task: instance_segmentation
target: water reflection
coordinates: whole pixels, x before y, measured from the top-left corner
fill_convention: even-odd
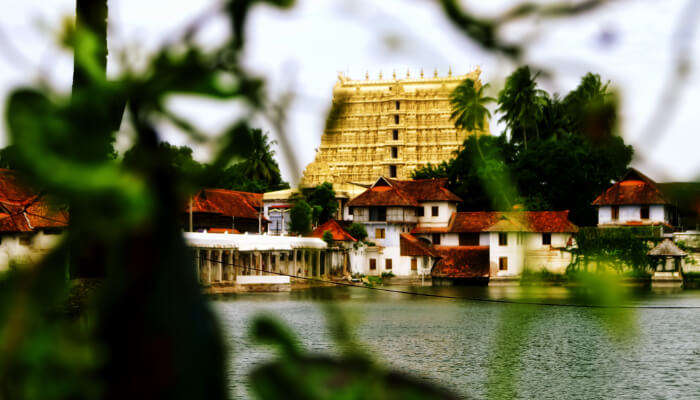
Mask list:
[[[691,309],[681,310],[631,310],[528,306],[421,297],[351,288],[319,288],[299,292],[237,295],[219,298],[214,302],[235,355],[230,364],[232,390],[237,398],[247,398],[245,374],[253,366],[272,355],[268,350],[252,346],[246,336],[251,316],[265,311],[278,316],[297,332],[305,347],[317,352],[335,352],[320,305],[334,301],[355,327],[355,336],[370,353],[392,366],[423,377],[471,398],[631,398],[640,399],[663,398],[691,398],[700,392],[700,311]],[[442,288],[414,287],[405,289],[450,296],[564,303],[581,301],[580,293],[566,287],[446,287]],[[632,291],[626,301],[634,305],[700,305],[700,290],[659,294],[648,291]]]

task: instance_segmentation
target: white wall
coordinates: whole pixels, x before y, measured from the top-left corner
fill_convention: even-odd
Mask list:
[[[632,221],[640,221],[648,223],[659,222],[669,222],[667,213],[665,211],[665,205],[652,205],[649,207],[650,211],[649,220],[641,220],[641,205],[623,205],[619,207],[619,217],[617,221],[612,220],[612,206],[602,206],[598,208],[598,225],[608,225],[621,224]]]
[[[372,276],[370,275],[379,276],[384,272],[390,272],[386,268],[386,259],[392,259],[392,267],[391,271],[395,276],[406,277],[414,276],[417,277],[422,274],[429,276],[432,265],[430,257],[415,257],[417,261],[417,271],[411,271],[411,261],[413,257],[400,256],[400,246],[384,247],[385,248],[363,246],[350,251],[350,269],[353,274],[359,273],[365,275]],[[377,267],[374,271],[369,269],[370,259],[375,259]]]
[[[423,226],[429,226],[438,227],[447,226],[448,223],[453,213],[457,211],[456,203],[444,202],[426,202],[420,204],[424,209],[424,217],[418,217],[418,223]],[[438,207],[438,217],[432,217],[432,207],[436,206]]]
[[[14,261],[21,264],[26,263],[33,263],[38,261],[49,252],[52,248],[56,246],[63,236],[62,234],[47,234],[43,232],[3,235],[0,238],[0,271],[7,270],[11,262]],[[22,244],[22,238],[29,238],[29,244]]]

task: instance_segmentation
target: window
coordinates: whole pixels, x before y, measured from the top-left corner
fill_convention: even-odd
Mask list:
[[[385,239],[385,229],[383,228],[376,228],[375,231],[375,239]]]
[[[396,110],[400,110],[400,101],[396,101],[395,104]]]
[[[399,138],[399,134],[398,129],[394,129],[392,133],[393,133],[393,140],[398,140]]]
[[[349,215],[354,215],[354,207],[349,207],[348,211]]]
[[[459,236],[459,245],[462,246],[478,246],[479,244],[479,233],[473,233],[469,232],[471,233],[460,233]]]
[[[31,243],[31,238],[28,236],[23,236],[19,238],[19,241],[20,245],[29,246]]]
[[[415,216],[419,217],[423,217],[424,215],[424,208],[422,207],[419,207],[415,208]]]
[[[500,233],[498,234],[499,246],[507,246],[508,244],[508,237],[507,233]]]
[[[432,234],[432,244],[435,245],[440,245],[441,239],[441,235],[438,233],[434,234]]]
[[[391,157],[395,159],[398,158],[398,148],[396,147],[392,147],[391,150]]]
[[[392,259],[386,259],[385,262],[385,269],[387,270],[391,270],[393,265],[392,264]]]
[[[617,221],[619,218],[619,206],[612,206],[611,213],[611,218],[613,221]]]
[[[542,233],[542,244],[545,245],[551,245],[551,233]]]
[[[508,269],[508,258],[506,257],[499,257],[499,270],[504,271]]]
[[[411,270],[413,271],[417,271],[417,260],[416,258],[412,258],[411,261]]]
[[[370,210],[370,221],[386,221],[386,207],[370,207],[369,212]]]
[[[439,214],[439,207],[437,206],[433,206],[431,209],[431,213],[433,217],[437,217]]]
[[[394,115],[394,118],[395,124],[399,124],[399,115]]]
[[[649,219],[650,215],[650,209],[648,205],[645,205],[641,207],[640,212],[640,218],[643,220]]]
[[[372,270],[376,270],[376,259],[371,258],[370,260],[369,258],[369,269]]]
[[[397,177],[397,168],[395,165],[391,165],[390,167],[389,165],[389,174],[391,178],[393,178]]]

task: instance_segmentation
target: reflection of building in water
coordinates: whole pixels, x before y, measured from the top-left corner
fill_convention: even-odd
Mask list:
[[[481,85],[479,78],[481,72],[479,68],[467,74],[456,76],[438,77],[436,71],[433,77],[425,78],[422,70],[419,78],[411,78],[408,73],[405,79],[384,79],[374,80],[353,80],[341,75],[333,91],[333,104],[315,160],[306,167],[301,186],[314,186],[326,181],[336,184],[351,182],[371,184],[380,176],[408,179],[412,170],[430,164],[438,164],[451,158],[467,136],[467,132],[457,130],[451,118],[452,109],[449,100],[450,93],[459,83],[468,78]],[[489,133],[488,120],[483,133]]]

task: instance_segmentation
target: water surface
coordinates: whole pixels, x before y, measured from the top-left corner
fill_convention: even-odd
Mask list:
[[[522,399],[700,399],[700,309],[655,309],[619,310],[542,306],[525,306],[423,297],[373,291],[360,288],[323,288],[299,292],[234,295],[213,300],[213,305],[220,317],[226,339],[232,350],[229,366],[230,383],[235,398],[248,398],[246,374],[254,366],[273,356],[271,352],[252,343],[247,334],[252,316],[261,313],[275,314],[295,331],[306,348],[315,352],[334,352],[334,347],[328,335],[322,305],[332,301],[355,322],[356,334],[367,348],[388,366],[407,372],[446,387],[467,398],[510,397],[512,393]],[[565,303],[582,301],[573,297],[570,289],[559,287],[532,289],[516,287],[460,288],[402,288],[452,296]],[[700,291],[661,293],[641,292],[624,302],[635,305],[677,305],[700,306]]]

